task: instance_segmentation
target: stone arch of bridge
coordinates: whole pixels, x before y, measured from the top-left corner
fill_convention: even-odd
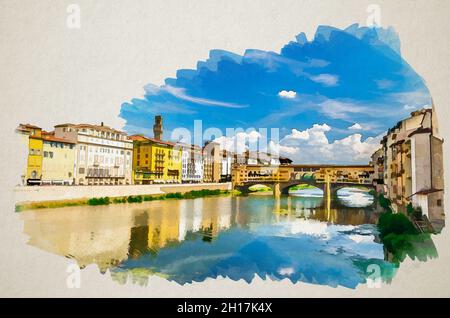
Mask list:
[[[332,194],[336,193],[336,195],[338,191],[344,188],[360,188],[362,187],[368,190],[374,189],[373,185],[369,184],[361,184],[357,183],[353,184],[352,183],[348,184],[342,183],[331,183],[330,186],[330,191]]]
[[[273,192],[275,185],[272,181],[272,183],[268,182],[254,182],[250,183],[247,183],[243,185],[237,186],[234,188],[242,193],[247,194],[252,192],[250,189],[250,187],[257,185],[261,185],[269,187],[272,191]]]
[[[292,182],[280,184],[280,192],[283,194],[289,194],[289,189],[295,186],[301,185],[304,184],[313,186],[323,191],[324,191],[324,184],[318,183],[317,183],[314,181],[292,181]]]

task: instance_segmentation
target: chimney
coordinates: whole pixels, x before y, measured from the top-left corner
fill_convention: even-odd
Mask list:
[[[155,122],[153,126],[153,128],[154,138],[158,140],[162,140],[163,129],[162,126],[162,116],[160,115],[156,115],[155,118]]]

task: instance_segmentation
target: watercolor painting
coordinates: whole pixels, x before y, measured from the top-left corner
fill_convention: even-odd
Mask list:
[[[422,77],[402,58],[400,39],[394,28],[370,27],[353,24],[344,29],[321,24],[312,36],[301,32],[276,52],[249,48],[242,54],[216,49],[210,50],[208,59],[199,61],[195,69],[178,69],[175,77],[166,79],[163,85],[147,83],[141,94],[123,101],[118,116],[125,121],[124,127],[112,127],[105,122],[73,123],[54,123],[54,129],[48,132],[37,122],[19,123],[16,132],[22,146],[23,172],[15,189],[16,213],[22,222],[28,245],[73,260],[81,270],[92,264],[98,266],[99,275],[107,275],[118,284],[132,283],[146,287],[152,275],[183,285],[214,279],[242,280],[250,284],[256,278],[354,289],[361,284],[388,284],[395,280],[405,258],[423,262],[439,257],[432,238],[445,228],[443,140],[433,99]]]

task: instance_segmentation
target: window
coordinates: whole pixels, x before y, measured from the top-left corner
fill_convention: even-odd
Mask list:
[[[85,172],[85,168],[81,167],[79,169],[79,173],[82,174],[86,173]]]
[[[68,177],[71,178],[72,177],[72,173],[70,172],[68,172]]]
[[[53,158],[53,152],[49,152],[50,159],[51,158]]]
[[[44,151],[44,157],[47,158],[48,156],[48,152],[46,151]]]
[[[437,201],[437,206],[440,207],[442,206],[442,201],[443,200],[439,199]]]

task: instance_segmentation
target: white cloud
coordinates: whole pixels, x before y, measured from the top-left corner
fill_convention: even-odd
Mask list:
[[[324,60],[318,59],[311,59],[305,62],[301,62],[297,60],[285,57],[275,53],[271,52],[264,51],[252,49],[253,50],[247,50],[245,54],[245,59],[250,60],[254,63],[258,63],[265,68],[270,72],[275,72],[279,67],[284,66],[288,66],[289,71],[298,76],[302,75],[307,76],[309,75],[304,72],[304,68],[322,68],[330,64],[330,62]]]
[[[380,148],[380,141],[383,135],[363,139],[362,135],[358,133],[351,134],[343,138],[330,141],[327,135],[332,129],[328,124],[325,123],[321,124],[315,124],[311,127],[304,130],[294,129],[279,142],[269,141],[265,149],[260,147],[264,142],[263,137],[257,130],[251,130],[244,132],[239,132],[232,136],[224,136],[214,139],[220,144],[221,148],[233,152],[242,153],[248,150],[255,150],[260,146],[259,150],[264,152],[267,151],[272,154],[276,155],[285,156],[291,159],[296,163],[309,163],[314,164],[325,163],[348,164],[367,164],[373,152]]]
[[[358,123],[356,123],[351,126],[347,128],[350,130],[361,130],[364,128]]]
[[[198,104],[210,106],[215,106],[227,108],[245,108],[249,105],[243,105],[225,102],[196,97],[190,96],[187,94],[184,88],[174,87],[169,85],[165,85],[160,87],[153,85],[148,85],[144,87],[147,94],[152,95],[156,95],[161,91],[165,91],[173,96],[186,101]]]
[[[280,268],[278,271],[279,274],[285,276],[290,276],[295,273],[295,271],[293,267],[282,267],[284,268]]]
[[[278,95],[279,96],[283,98],[287,98],[292,99],[296,97],[297,93],[294,91],[289,91],[283,90],[279,92]]]
[[[271,140],[268,145],[268,152],[275,155],[283,154],[286,155],[294,155],[300,152],[300,148],[296,147],[285,146],[278,144]]]
[[[319,104],[321,112],[327,116],[334,119],[351,120],[352,115],[364,113],[368,113],[369,108],[350,102],[344,102],[336,100],[329,99]]]
[[[329,87],[336,86],[338,83],[338,79],[339,79],[337,75],[327,74],[320,74],[318,75],[309,77],[314,81],[317,82]]]
[[[238,153],[242,153],[249,149],[249,145],[252,146],[254,145],[256,147],[260,138],[261,138],[261,134],[255,130],[252,130],[248,132],[238,132],[232,136],[222,136],[213,140],[219,143],[221,149]]]
[[[382,90],[392,88],[395,84],[395,82],[390,80],[384,79],[380,79],[382,80],[375,80],[375,82],[378,88]]]
[[[308,131],[307,130],[303,131],[300,131],[296,129],[292,129],[292,131],[290,137],[293,139],[298,139],[305,140],[309,139],[310,136]]]
[[[409,110],[414,110],[417,108],[415,106],[405,105],[404,106],[404,110],[411,111]]]
[[[408,91],[409,92],[393,93],[388,95],[389,99],[395,100],[404,105],[405,110],[419,109],[426,105],[431,105],[431,97],[428,91],[424,90]],[[409,109],[406,109],[405,106],[408,106]]]
[[[288,157],[297,163],[368,163],[372,153],[380,147],[380,142],[382,135],[375,137],[369,137],[363,140],[362,135],[357,133],[349,135],[341,139],[330,142],[327,136],[327,132],[331,131],[331,127],[326,124],[315,124],[311,127],[302,131],[295,129],[281,140],[279,145],[272,144],[273,149],[279,150],[280,155]]]

